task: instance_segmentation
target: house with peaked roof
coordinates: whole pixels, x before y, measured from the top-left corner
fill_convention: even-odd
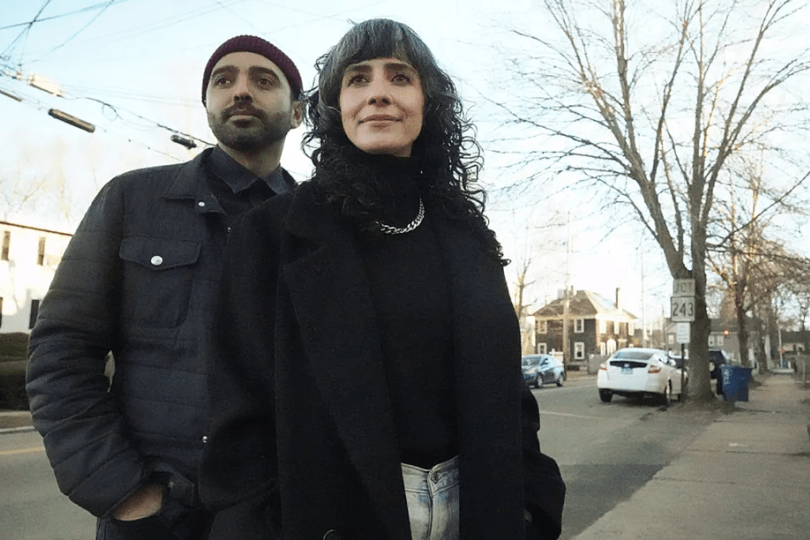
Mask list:
[[[11,333],[27,333],[32,328],[37,315],[40,302],[49,287],[57,267],[72,235],[64,232],[0,220],[0,334]]]
[[[570,365],[584,364],[591,355],[607,355],[618,349],[635,344],[633,339],[637,317],[622,308],[620,301],[620,291],[617,287],[615,300],[611,301],[596,293],[588,291],[570,291],[567,322],[569,347],[571,358],[566,360]],[[563,327],[565,316],[565,295],[561,292],[560,297],[544,306],[534,313],[536,333],[536,347],[538,353],[550,353],[554,351],[563,351]]]

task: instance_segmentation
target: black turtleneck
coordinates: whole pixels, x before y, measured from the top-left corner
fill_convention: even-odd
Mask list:
[[[453,363],[451,303],[447,271],[428,210],[422,224],[411,232],[398,235],[386,235],[361,244],[361,253],[369,278],[378,318],[389,386],[402,461],[427,469],[457,454],[456,403]],[[375,156],[368,159],[377,173],[375,190],[382,201],[386,224],[399,227],[405,226],[417,216],[421,188],[418,175],[418,166],[408,159],[385,156]]]

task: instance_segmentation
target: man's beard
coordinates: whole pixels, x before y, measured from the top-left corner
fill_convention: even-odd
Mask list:
[[[272,116],[250,105],[244,106],[232,106],[216,114],[209,112],[208,117],[209,125],[214,135],[220,144],[241,152],[253,152],[263,150],[285,138],[291,126],[289,119],[290,111],[280,111]],[[251,115],[253,120],[228,123],[229,117],[241,114]]]

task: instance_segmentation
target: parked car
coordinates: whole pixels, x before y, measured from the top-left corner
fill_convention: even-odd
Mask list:
[[[604,402],[610,402],[614,394],[629,397],[652,397],[661,404],[668,405],[675,394],[680,401],[682,395],[681,380],[681,370],[677,366],[676,361],[665,351],[657,349],[635,348],[627,348],[617,351],[601,364],[597,376],[597,386],[600,398]],[[684,380],[687,379],[688,370],[684,374]]]
[[[716,349],[708,350],[710,378],[716,381],[716,392],[719,396],[723,394],[723,389],[721,373],[721,366],[725,364],[730,364],[731,361],[728,355],[724,350]],[[680,356],[669,353],[671,358],[676,362],[677,367],[683,367],[684,361]],[[685,361],[688,370],[689,360],[688,356]]]
[[[524,378],[529,385],[538,388],[546,384],[554,383],[561,387],[564,383],[566,378],[564,367],[561,361],[551,355],[545,354],[533,354],[522,356],[522,368]]]

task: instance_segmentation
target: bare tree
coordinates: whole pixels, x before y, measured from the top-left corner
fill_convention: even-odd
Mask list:
[[[732,304],[738,327],[738,340],[742,366],[751,366],[749,355],[749,315],[758,304],[771,303],[778,288],[804,277],[795,271],[807,265],[808,261],[799,255],[788,252],[782,242],[773,240],[773,230],[777,228],[774,220],[787,214],[800,214],[804,210],[790,203],[786,194],[779,192],[775,200],[762,180],[766,169],[759,159],[750,160],[743,156],[739,170],[731,170],[727,187],[728,197],[717,201],[715,227],[724,234],[718,239],[709,239],[708,260],[711,268],[723,281]],[[765,368],[765,362],[759,362],[760,371]],[[802,186],[800,181],[795,187]]]
[[[799,0],[676,0],[670,3],[616,0],[542,0],[556,30],[557,36],[515,29],[514,33],[526,43],[512,59],[513,70],[532,91],[516,92],[518,102],[495,102],[508,117],[508,123],[533,130],[542,145],[515,147],[524,163],[530,163],[538,173],[525,178],[574,178],[577,184],[600,189],[617,208],[628,209],[662,249],[671,277],[695,279],[695,318],[690,335],[690,399],[712,400],[707,354],[710,325],[706,302],[707,239],[712,223],[717,184],[731,157],[755,148],[780,163],[784,178],[801,178],[804,174],[784,135],[807,129],[807,102],[793,85],[808,72],[810,53],[802,33],[791,33],[789,27],[806,4]]]
[[[527,298],[529,287],[534,284],[534,280],[528,281],[533,260],[531,255],[526,255],[518,264],[514,286],[514,296],[513,303],[520,326],[521,330],[521,349],[524,354],[536,352],[532,350],[534,327],[528,323],[529,319],[529,308],[533,302]]]
[[[64,143],[57,140],[51,140],[38,145],[21,144],[17,149],[18,154],[4,164],[6,170],[0,171],[0,211],[6,215],[17,214],[28,214],[42,216],[69,222],[73,214],[73,202],[66,176],[67,160],[67,149]]]

